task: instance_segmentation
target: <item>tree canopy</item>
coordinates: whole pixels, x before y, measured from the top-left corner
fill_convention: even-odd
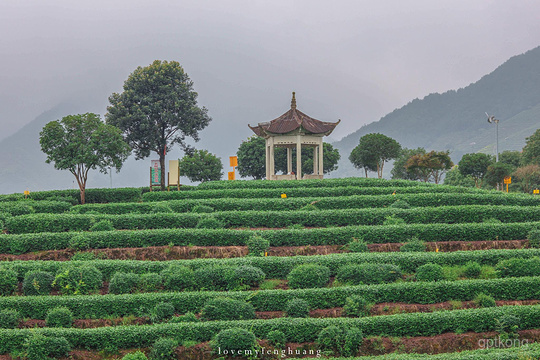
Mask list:
[[[399,156],[401,149],[401,145],[395,140],[382,134],[376,133],[372,133],[363,136],[359,141],[359,144],[354,148],[349,157],[349,159],[356,168],[365,168],[367,178],[367,170],[376,169],[379,178],[382,178],[384,163]]]
[[[505,177],[510,176],[515,169],[512,165],[504,163],[499,161],[488,166],[487,172],[485,178],[486,183],[492,186],[498,186],[502,190],[504,187],[503,183]]]
[[[81,204],[85,204],[85,191],[89,170],[97,169],[105,174],[113,166],[118,173],[131,151],[129,146],[123,139],[120,129],[102,122],[99,115],[91,113],[70,115],[58,120],[47,123],[40,133],[40,143],[42,151],[47,155],[47,163],[54,162],[54,168],[61,170],[69,170],[76,178],[80,190]]]
[[[222,172],[223,166],[220,159],[206,150],[195,150],[190,154],[186,155],[179,161],[180,175],[188,177],[191,181],[196,182],[215,181],[220,180],[223,174]]]
[[[161,188],[165,190],[165,156],[176,143],[186,150],[191,149],[185,141],[187,136],[198,142],[199,138],[199,131],[205,128],[211,120],[207,113],[207,108],[197,106],[197,94],[193,89],[193,83],[178,62],[156,60],[149,66],[137,68],[124,83],[122,94],[114,93],[109,97],[110,105],[107,109],[106,119],[107,123],[116,126],[122,130],[126,140],[132,148],[137,160],[149,157],[152,151],[158,154],[161,166]]]
[[[439,151],[441,152],[432,151],[424,154],[418,154],[414,155],[407,161],[406,166],[407,170],[418,173],[420,177],[425,183],[432,179],[437,184],[440,182],[442,175],[451,169],[454,164],[451,160],[449,155],[449,151]]]
[[[481,187],[483,179],[487,172],[488,168],[494,161],[493,156],[481,153],[471,153],[463,155],[463,156],[459,163],[459,167],[458,168],[462,175],[466,176],[470,176],[474,179],[476,187]]]
[[[526,138],[526,144],[523,150],[522,157],[523,155],[523,162],[526,164],[533,164],[540,165],[540,129],[537,129],[532,136]]]
[[[412,157],[419,154],[425,154],[426,150],[421,147],[415,149],[402,148],[400,154],[395,160],[391,171],[392,179],[418,180],[422,178],[420,172],[415,169],[411,168],[406,168],[407,161]]]
[[[458,186],[469,187],[475,187],[476,185],[473,178],[469,176],[462,175],[457,164],[446,174],[444,181],[444,185]]]

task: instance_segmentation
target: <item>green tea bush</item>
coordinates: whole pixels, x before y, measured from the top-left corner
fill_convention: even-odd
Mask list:
[[[481,266],[478,262],[474,262],[470,261],[465,265],[464,270],[464,275],[468,278],[478,278],[480,275],[482,270]]]
[[[23,283],[22,289],[24,294],[28,296],[37,295],[47,295],[51,292],[52,288],[52,284],[54,280],[54,277],[51,273],[37,270],[26,273],[24,278]]]
[[[121,359],[123,360],[148,360],[148,359],[144,353],[139,350],[135,351],[137,352],[130,353],[126,355]]]
[[[64,202],[70,203],[72,205],[76,205],[80,202],[76,198],[68,196],[63,196],[57,195],[59,196],[51,196],[44,199],[45,200],[47,201]]]
[[[383,222],[383,225],[402,225],[406,224],[406,221],[403,219],[395,215],[388,215],[390,216],[386,216]]]
[[[305,318],[309,317],[309,305],[307,301],[303,299],[297,298],[295,299],[289,300],[286,305],[286,309],[285,310],[286,316],[291,317]]]
[[[425,252],[426,250],[426,246],[424,242],[416,238],[411,239],[411,240],[400,247],[400,252]]]
[[[198,322],[200,321],[197,317],[193,312],[187,312],[186,314],[176,317],[174,317],[167,322],[172,323],[192,322]]]
[[[52,286],[56,288],[64,295],[78,295],[96,292],[102,287],[103,275],[95,266],[89,265],[85,265],[77,266],[69,265],[64,268],[60,269],[56,275]]]
[[[109,284],[109,293],[114,294],[126,294],[134,292],[137,290],[140,280],[140,275],[138,274],[130,273],[116,272],[112,277]]]
[[[107,220],[101,220],[91,226],[89,230],[92,232],[99,231],[111,231],[115,230],[113,225],[111,221]]]
[[[256,337],[252,332],[242,328],[231,328],[229,329],[221,330],[215,337],[212,343],[212,347],[216,352],[219,348],[222,354],[227,355],[231,355],[234,350],[235,353],[242,352],[249,350],[253,355],[257,346]]]
[[[535,257],[530,259],[523,259],[517,258],[504,260],[498,263],[496,266],[497,273],[499,277],[512,277],[535,276],[540,276],[540,257]]]
[[[153,323],[156,323],[166,321],[170,319],[174,316],[175,312],[175,308],[173,307],[175,306],[170,303],[166,302],[163,302],[159,303],[152,309],[150,317]]]
[[[527,235],[527,239],[529,242],[529,247],[534,248],[540,248],[540,229],[532,229]]]
[[[473,300],[475,304],[479,307],[495,307],[496,305],[494,298],[488,295],[481,293],[480,293]]]
[[[70,259],[70,261],[89,261],[96,260],[96,255],[92,252],[76,252]]]
[[[406,201],[402,200],[397,200],[389,206],[390,208],[405,209],[409,209],[412,207]]]
[[[517,316],[509,314],[505,314],[496,319],[496,331],[502,334],[511,335],[517,335],[517,332],[520,327],[520,318]]]
[[[152,212],[153,213],[172,213],[174,212],[170,206],[169,206],[165,203],[158,203],[153,207]]]
[[[345,299],[344,311],[344,315],[351,317],[362,317],[370,315],[370,310],[372,306],[363,296],[357,295],[351,295]]]
[[[217,229],[224,228],[225,224],[214,216],[208,216],[210,217],[205,217],[200,219],[196,226],[197,229]]]
[[[146,273],[140,275],[138,287],[142,292],[153,292],[161,290],[163,286],[163,278],[160,274],[154,273]]]
[[[372,264],[366,263],[364,264],[351,264],[345,265],[339,268],[336,275],[336,279],[341,283],[351,285],[358,285],[363,284],[368,285],[393,282],[402,277],[401,269],[398,266],[390,264]]]
[[[195,276],[193,270],[187,267],[179,265],[170,265],[167,269],[163,270],[160,274],[163,280],[163,286],[166,290],[175,291],[179,291],[188,290],[193,288],[195,283]]]
[[[236,286],[240,286],[257,287],[264,280],[266,275],[260,268],[252,266],[246,265],[242,265],[234,269],[234,273],[232,277],[232,281]]]
[[[232,266],[217,265],[215,266],[203,267],[198,269],[194,272],[194,276],[197,288],[201,290],[209,290],[224,291],[236,287],[234,282],[235,270]]]
[[[360,329],[356,328],[351,328],[346,331],[342,353],[343,356],[350,357],[355,356],[358,354],[360,346],[362,345],[364,337],[363,333]]]
[[[192,208],[191,212],[196,213],[209,213],[214,212],[214,208],[210,207],[212,206],[201,205],[197,205]]]
[[[0,311],[0,328],[9,329],[13,329],[17,327],[21,319],[20,313],[17,310],[13,309],[4,309]]]
[[[311,204],[307,204],[299,209],[299,210],[304,211],[318,211],[319,209],[315,204],[309,203]]]
[[[321,350],[330,351],[334,352],[336,354],[340,353],[342,346],[341,348],[343,337],[343,330],[337,326],[333,325],[325,328],[321,330],[318,336],[317,340],[317,344]]]
[[[25,204],[21,202],[17,202],[10,206],[8,212],[13,216],[18,216],[30,214],[36,213],[33,207],[29,205]]]
[[[326,286],[328,284],[330,276],[330,271],[328,267],[314,264],[304,264],[296,267],[291,271],[287,277],[289,287],[294,289],[295,288],[318,288]]]
[[[286,336],[283,331],[278,330],[269,331],[266,337],[270,344],[276,348],[281,349],[279,348],[284,348],[286,343]]]
[[[88,235],[84,233],[83,233],[73,236],[69,241],[69,248],[76,250],[86,250],[91,248],[91,244],[90,239]]]
[[[417,280],[422,281],[440,281],[444,279],[444,275],[442,266],[438,264],[428,263],[417,268],[416,274],[415,275]]]
[[[73,320],[73,315],[72,311],[68,308],[64,307],[58,307],[51,309],[47,312],[46,321],[46,325],[49,327],[63,327],[67,328],[72,326]]]
[[[208,300],[202,309],[201,314],[201,318],[207,320],[240,320],[255,319],[255,311],[253,305],[244,301],[221,297]]]
[[[24,346],[28,360],[47,360],[50,356],[55,357],[60,357],[67,356],[71,348],[70,343],[63,337],[51,337],[36,333],[34,333],[26,339]]]
[[[369,252],[368,247],[366,242],[362,239],[354,239],[354,240],[348,243],[347,246],[347,250],[350,252],[356,253],[363,252]]]
[[[14,294],[17,288],[18,284],[17,273],[13,270],[2,268],[0,266],[0,295],[4,296],[8,296]]]
[[[501,220],[500,220],[496,218],[487,218],[483,220],[483,223],[494,224],[498,224],[502,223]]]
[[[162,338],[156,341],[155,341],[150,352],[149,357],[150,360],[171,360],[176,358],[174,353],[176,348],[178,344],[176,340],[169,338]]]
[[[270,242],[262,237],[257,235],[253,235],[255,236],[250,237],[246,244],[248,248],[248,252],[250,256],[264,256],[270,247]]]

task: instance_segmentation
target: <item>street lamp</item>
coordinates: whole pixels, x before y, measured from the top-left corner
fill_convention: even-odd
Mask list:
[[[499,155],[498,136],[498,126],[499,120],[494,118],[493,114],[491,117],[486,111],[486,114],[488,118],[488,123],[495,123],[496,125],[496,161],[497,163],[499,159]]]

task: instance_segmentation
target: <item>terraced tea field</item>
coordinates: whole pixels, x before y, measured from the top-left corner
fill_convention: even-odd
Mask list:
[[[151,192],[136,188],[87,190],[87,205],[79,205],[77,191],[32,192],[27,200],[21,195],[0,195],[0,276],[0,359],[56,357],[78,359],[134,358],[208,360],[235,355],[254,358],[333,357],[395,359],[540,359],[540,280],[540,199],[534,196],[402,181],[355,178],[297,181],[231,181],[211,182],[170,192]]]

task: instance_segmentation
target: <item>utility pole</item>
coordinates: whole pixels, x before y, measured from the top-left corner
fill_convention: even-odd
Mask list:
[[[496,127],[496,162],[500,161],[499,160],[499,151],[498,132],[498,128],[499,120],[494,117],[493,114],[491,117],[486,111],[486,114],[488,118],[488,123],[495,123]]]

